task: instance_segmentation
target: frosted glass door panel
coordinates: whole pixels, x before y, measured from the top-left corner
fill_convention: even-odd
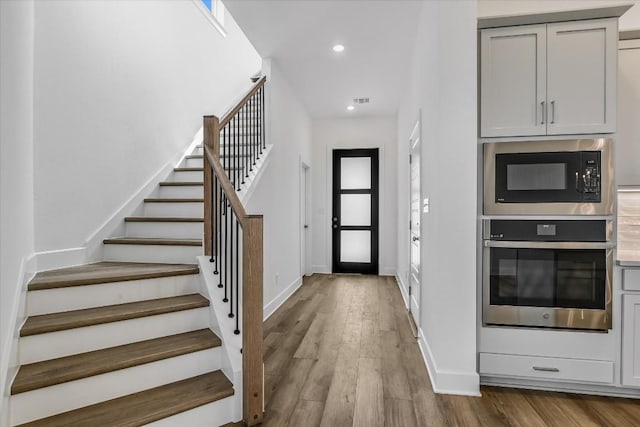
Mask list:
[[[341,231],[340,242],[340,261],[344,262],[367,263],[371,262],[371,231],[350,231]]]
[[[371,157],[345,157],[341,159],[341,189],[367,189],[371,188]]]
[[[341,225],[346,226],[371,226],[371,194],[341,194]]]

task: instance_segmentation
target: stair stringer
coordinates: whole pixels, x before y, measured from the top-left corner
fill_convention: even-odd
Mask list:
[[[211,328],[222,340],[221,370],[233,384],[235,394],[228,399],[233,401],[233,406],[230,410],[234,421],[242,420],[242,384],[242,335],[235,335],[235,318],[228,318],[228,303],[223,303],[220,295],[221,291],[218,287],[218,276],[213,274],[214,265],[208,256],[198,256],[198,263],[202,287],[201,292],[210,302],[210,322]]]

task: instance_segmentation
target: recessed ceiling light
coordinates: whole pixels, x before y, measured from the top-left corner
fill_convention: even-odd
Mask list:
[[[340,44],[337,44],[333,46],[333,51],[336,52],[343,52],[345,48],[344,45]]]
[[[347,110],[352,111],[356,108],[352,105],[348,105],[347,108]]]

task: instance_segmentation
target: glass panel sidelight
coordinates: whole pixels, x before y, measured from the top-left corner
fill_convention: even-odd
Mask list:
[[[341,160],[341,189],[367,189],[371,188],[371,157],[343,157]]]
[[[340,217],[342,226],[371,226],[371,194],[341,194],[341,213]]]

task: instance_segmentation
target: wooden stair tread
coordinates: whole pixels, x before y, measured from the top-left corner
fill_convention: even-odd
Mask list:
[[[126,217],[124,222],[204,222],[204,218],[186,217]]]
[[[201,172],[205,169],[202,167],[177,167],[173,169],[176,172]]]
[[[234,395],[233,386],[220,370],[187,379],[89,406],[21,425],[18,427],[83,427],[90,426],[113,427],[129,427],[140,426]]]
[[[178,181],[163,181],[165,182],[160,182],[159,186],[203,186],[204,182],[198,182],[182,181],[184,182]]]
[[[21,329],[20,336],[27,336],[101,324],[185,310],[209,306],[209,300],[199,294],[190,294],[181,296],[171,297],[98,307],[28,317]]]
[[[201,203],[205,202],[203,198],[145,198],[144,201],[146,203]]]
[[[209,328],[195,331],[142,341],[138,342],[69,356],[23,365],[19,369],[11,388],[12,395],[123,369],[220,346],[222,342]]]
[[[126,262],[100,262],[91,264],[53,270],[37,273],[28,286],[28,290],[32,291],[77,286],[125,281],[193,274],[197,274],[199,270],[198,265],[182,264],[130,263]]]
[[[102,240],[104,244],[119,244],[140,245],[183,246],[202,246],[202,239],[181,239],[159,238],[149,238],[127,237],[120,237],[118,238],[111,238]]]
[[[194,377],[92,405],[24,424],[17,427],[85,427],[90,426],[113,427],[133,427],[140,426],[234,395],[233,385],[220,370]]]

